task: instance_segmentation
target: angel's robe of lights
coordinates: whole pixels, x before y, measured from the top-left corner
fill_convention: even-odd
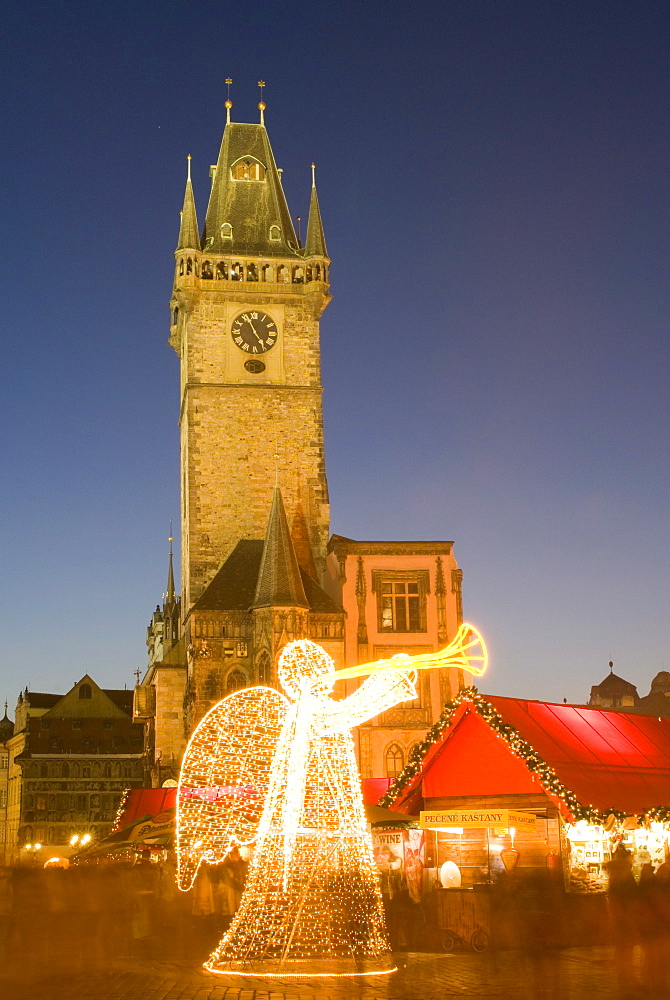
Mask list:
[[[233,845],[256,842],[241,903],[225,936],[205,965],[216,973],[276,976],[340,976],[384,974],[395,970],[385,924],[379,876],[374,863],[371,838],[367,828],[351,729],[396,705],[417,697],[410,662],[371,674],[350,696],[338,701],[331,697],[333,661],[322,648],[306,639],[287,644],[279,660],[279,679],[288,697],[267,688],[256,687],[234,693],[212,709],[196,729],[187,748],[181,773],[178,815],[179,883],[184,888],[191,886],[201,860],[213,863],[222,859]]]

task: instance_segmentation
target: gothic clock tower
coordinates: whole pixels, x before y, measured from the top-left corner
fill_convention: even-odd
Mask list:
[[[217,163],[211,169],[212,186],[201,240],[189,168],[178,244],[171,310],[171,342],[181,361],[181,400],[182,608],[186,616],[241,539],[264,539],[276,481],[281,487],[288,526],[300,569],[317,581],[323,576],[329,527],[329,509],[323,443],[319,333],[319,319],[329,300],[328,261],[313,172],[311,202],[304,247],[296,236],[264,123],[264,103],[259,125],[230,122],[230,102],[226,102],[228,117]]]

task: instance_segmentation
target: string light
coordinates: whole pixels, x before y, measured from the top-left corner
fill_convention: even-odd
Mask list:
[[[451,700],[446,703],[439,718],[420,743],[411,750],[407,765],[379,801],[382,806],[392,806],[399,794],[421,771],[424,756],[450,726],[460,706],[465,703],[473,707],[496,735],[503,739],[513,754],[523,760],[531,773],[535,774],[546,792],[563,802],[572,821],[584,820],[593,825],[603,825],[611,815],[621,822],[628,815],[620,809],[610,808],[601,810],[589,803],[582,803],[573,791],[562,782],[554,770],[530,744],[526,742],[515,727],[505,722],[493,706],[473,686],[462,690]],[[661,806],[649,809],[638,818],[642,823],[655,820],[670,821],[670,806]]]
[[[179,888],[189,889],[201,862],[221,861],[233,846],[256,843],[241,904],[225,936],[204,966],[214,973],[293,977],[377,975],[395,971],[386,930],[379,879],[366,822],[351,728],[416,695],[411,658],[391,663],[367,678],[354,693],[339,702],[330,697],[335,680],[333,661],[322,648],[306,639],[287,644],[279,658],[278,678],[287,696],[258,686],[233,693],[207,713],[189,740],[180,777],[177,830]]]

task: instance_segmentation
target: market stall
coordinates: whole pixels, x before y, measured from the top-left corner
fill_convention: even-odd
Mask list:
[[[617,845],[622,844],[632,853],[633,872],[638,878],[645,864],[657,870],[670,859],[670,719],[594,708],[481,695],[471,687],[447,704],[441,717],[412,756],[409,763],[380,801],[384,805],[421,816],[426,835],[426,872],[433,885],[440,885],[440,872],[448,861],[457,871],[461,887],[474,889],[499,884],[520,884],[543,873],[573,892],[603,893],[607,886],[607,866]]]

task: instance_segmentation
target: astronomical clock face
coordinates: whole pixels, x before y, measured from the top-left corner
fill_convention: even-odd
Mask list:
[[[256,355],[263,354],[271,349],[275,345],[278,334],[276,323],[267,313],[259,310],[248,310],[237,316],[232,323],[231,335],[235,344],[242,350],[249,354]]]

